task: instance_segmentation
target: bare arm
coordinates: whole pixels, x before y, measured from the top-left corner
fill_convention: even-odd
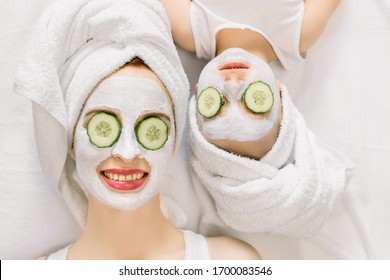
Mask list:
[[[300,43],[300,52],[303,53],[307,51],[317,40],[321,35],[329,19],[333,13],[336,9],[341,0],[305,0],[305,14],[303,23],[301,36]]]
[[[161,2],[165,8],[170,21],[173,37],[175,42],[182,48],[190,52],[195,52],[195,47],[191,25],[190,20],[189,11],[191,0],[161,0]]]

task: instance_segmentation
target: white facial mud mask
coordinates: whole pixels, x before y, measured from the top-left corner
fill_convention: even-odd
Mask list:
[[[101,83],[94,91],[86,103],[76,127],[75,134],[75,152],[76,168],[80,183],[85,192],[99,200],[106,205],[120,210],[127,211],[138,208],[159,192],[167,176],[165,170],[172,158],[174,148],[175,130],[173,126],[174,118],[171,105],[167,95],[156,82],[149,79],[123,76],[114,76]],[[146,160],[151,168],[148,180],[139,192],[118,192],[111,189],[104,183],[97,171],[98,164],[115,154],[129,162],[137,156]],[[119,139],[111,148],[99,148],[92,144],[83,125],[84,118],[89,111],[101,108],[104,107],[116,110],[122,123],[122,130]],[[146,112],[153,112],[167,115],[171,121],[170,134],[166,143],[161,149],[152,151],[144,149],[137,141],[134,128],[139,117]],[[118,165],[109,168],[123,168]]]
[[[211,139],[226,139],[240,141],[255,141],[260,139],[267,135],[274,126],[278,119],[278,114],[280,106],[280,97],[279,92],[275,78],[271,69],[267,63],[259,58],[242,49],[233,48],[225,51],[209,62],[202,71],[199,78],[198,87],[198,96],[203,89],[212,86],[220,89],[229,102],[229,106],[223,116],[218,115],[211,119],[205,119],[198,113],[198,118],[203,135]],[[238,104],[249,84],[257,81],[261,81],[269,85],[274,95],[274,104],[270,111],[261,115],[261,119],[256,118],[252,113],[246,112],[241,109]],[[239,71],[245,71],[244,79],[237,81],[226,81],[222,71],[218,70],[228,62],[243,62],[250,67],[248,69]]]

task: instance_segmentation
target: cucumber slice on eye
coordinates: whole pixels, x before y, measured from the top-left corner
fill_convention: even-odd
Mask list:
[[[148,117],[137,124],[135,128],[135,133],[138,141],[145,149],[150,150],[157,150],[163,147],[168,139],[168,125],[161,119],[157,117]]]
[[[222,94],[220,90],[214,87],[210,86],[203,90],[202,90],[197,99],[197,109],[200,114],[204,117],[207,118],[211,118],[216,116],[221,109],[223,103]]]
[[[121,124],[117,117],[108,113],[104,112],[99,112],[92,116],[88,122],[87,127],[87,133],[91,143],[96,146],[100,148],[104,148],[113,146],[113,145],[118,139],[121,133]]]
[[[269,85],[261,81],[257,81],[250,84],[246,89],[243,96],[243,101],[246,107],[252,112],[256,114],[261,114],[266,113],[273,107],[274,101],[274,95]]]

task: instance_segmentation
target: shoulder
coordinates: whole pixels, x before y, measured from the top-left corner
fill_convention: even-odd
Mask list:
[[[218,237],[207,237],[206,240],[208,244],[211,259],[219,260],[226,259],[231,259],[240,260],[238,259],[247,260],[257,260],[262,259],[260,255],[252,246],[245,242],[235,238],[224,236]]]
[[[190,19],[190,10],[191,0],[161,0],[160,2],[162,3],[166,11],[171,25],[172,33],[175,42],[182,48],[190,52],[195,52],[195,46]]]

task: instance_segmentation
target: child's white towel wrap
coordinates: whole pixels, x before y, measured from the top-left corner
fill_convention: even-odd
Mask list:
[[[273,233],[293,237],[302,237],[312,235],[322,226],[332,209],[336,198],[340,196],[352,174],[352,163],[346,158],[337,152],[325,146],[319,147],[314,136],[307,127],[303,118],[291,101],[286,88],[282,85],[282,110],[283,116],[280,131],[276,142],[272,149],[260,160],[255,160],[239,156],[225,151],[207,142],[200,132],[196,119],[195,107],[195,97],[190,102],[191,148],[192,152],[191,159],[194,170],[194,181],[200,196],[204,202],[203,213],[200,224],[201,231],[206,234],[217,234],[219,230],[215,227],[223,228],[227,226],[239,232],[258,233]],[[216,216],[214,207],[218,211]]]

